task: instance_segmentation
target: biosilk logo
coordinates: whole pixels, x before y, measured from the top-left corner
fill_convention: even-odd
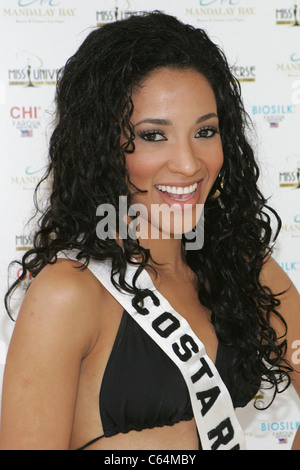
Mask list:
[[[256,117],[259,116],[263,116],[264,120],[270,125],[270,127],[275,129],[279,127],[280,123],[285,119],[292,116],[296,113],[296,106],[292,104],[276,105],[272,105],[267,104],[263,105],[252,105],[252,115]]]
[[[261,105],[257,106],[255,104],[252,108],[253,115],[287,115],[294,114],[295,112],[295,105]]]
[[[300,421],[274,421],[272,422],[262,422],[261,425],[261,431],[264,432],[269,432],[274,431],[272,432],[281,431],[295,431],[299,428],[300,424]]]

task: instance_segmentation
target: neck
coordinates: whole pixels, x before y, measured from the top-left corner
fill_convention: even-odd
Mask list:
[[[181,239],[149,239],[145,240],[140,238],[140,245],[144,248],[150,250],[151,256],[153,260],[161,266],[154,265],[155,269],[160,272],[178,273],[184,268],[186,268],[186,264],[183,258],[182,253],[182,244]]]

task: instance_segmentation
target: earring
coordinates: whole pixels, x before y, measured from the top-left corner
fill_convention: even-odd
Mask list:
[[[221,194],[222,193],[218,190],[216,190],[214,194],[209,198],[214,201],[215,200],[219,198]]]
[[[221,191],[218,189],[217,189],[214,194],[210,197],[211,200],[215,200],[219,198],[221,194]],[[220,184],[220,188],[223,189],[224,187],[224,176],[223,176],[221,181]],[[220,179],[220,176],[219,177]]]

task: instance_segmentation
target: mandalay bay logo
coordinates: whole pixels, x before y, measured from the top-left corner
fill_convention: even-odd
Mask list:
[[[219,22],[224,21],[230,22],[235,21],[241,22],[251,18],[255,17],[256,11],[253,0],[197,0],[197,5],[195,0],[195,8],[190,4],[185,10],[185,14],[187,18],[195,19],[202,22],[205,21],[210,22],[215,21]]]
[[[66,0],[4,0],[4,4],[2,12],[3,17],[12,19],[17,23],[65,23],[67,20],[76,16],[77,8],[66,8]]]
[[[293,52],[292,54],[286,55],[286,56],[283,61],[279,61],[276,65],[276,72],[285,74],[286,76],[293,77],[299,77],[300,75],[300,56],[299,52]],[[294,83],[293,88],[297,87]],[[299,85],[299,83],[296,84]]]

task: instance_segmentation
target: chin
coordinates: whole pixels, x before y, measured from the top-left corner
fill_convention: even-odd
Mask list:
[[[159,211],[152,210],[151,215],[151,238],[174,239],[172,238],[178,239],[182,238],[184,234],[191,232],[198,224],[203,213],[203,204],[198,204],[195,206],[186,206],[183,210],[175,205],[170,207],[165,205],[162,210],[161,204],[159,207]]]

